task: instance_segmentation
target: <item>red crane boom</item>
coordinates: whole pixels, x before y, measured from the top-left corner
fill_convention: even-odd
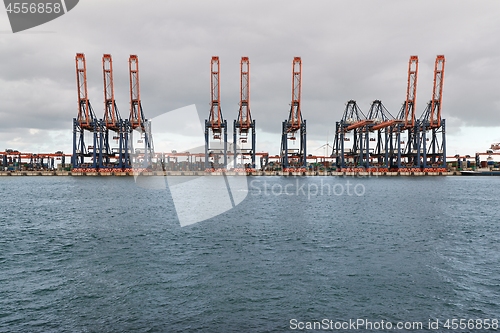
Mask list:
[[[137,55],[130,55],[129,60],[130,91],[130,102],[131,106],[129,120],[133,130],[134,129],[139,127],[144,128],[144,116],[142,110],[140,95],[139,72],[139,68],[138,59]]]
[[[105,114],[104,116],[105,124],[107,128],[115,131],[119,131],[119,124],[120,116],[116,107],[114,95],[113,75],[112,58],[110,54],[104,54],[102,60],[103,69],[104,89],[104,100]]]
[[[242,57],[240,64],[240,105],[239,114],[238,118],[239,122],[240,133],[247,132],[251,126],[252,122],[250,107],[250,65],[248,57]]]
[[[407,97],[406,97],[404,121],[405,121],[405,128],[413,127],[415,123],[416,94],[418,74],[418,56],[411,56],[409,61],[408,74]]]
[[[294,57],[292,65],[292,98],[290,114],[289,119],[290,126],[287,132],[294,132],[300,129],[302,119],[301,112],[301,100],[302,66],[301,57]]]
[[[79,125],[82,129],[93,130],[92,122],[95,117],[91,108],[88,96],[87,81],[86,64],[85,55],[82,53],[77,53],[75,58],[76,68],[77,83],[78,93],[78,103],[79,107],[77,120]]]
[[[214,138],[219,135],[214,133],[220,133],[222,127],[221,125],[223,121],[222,116],[220,104],[220,64],[218,56],[213,56],[211,60],[211,107],[210,111],[209,120],[212,130],[214,134]]]
[[[444,55],[438,55],[435,62],[434,77],[433,95],[431,103],[431,107],[430,124],[431,128],[437,128],[441,126],[441,113],[442,97],[442,93],[444,77],[444,71],[445,59]]]

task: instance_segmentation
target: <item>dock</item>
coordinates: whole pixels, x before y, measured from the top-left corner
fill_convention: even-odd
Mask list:
[[[156,171],[135,173],[133,172],[82,172],[60,171],[0,171],[0,177],[11,176],[17,177],[24,176],[71,176],[84,177],[88,176],[93,177],[124,177],[137,175],[144,176],[162,176],[166,177],[171,176],[190,176],[194,177],[205,176],[283,176],[317,176],[340,177],[358,177],[362,178],[375,177],[419,176],[457,176],[462,174],[458,171],[436,172],[342,172],[330,171],[324,172],[318,171],[296,172],[270,171],[240,172],[229,171],[225,172],[182,171]]]

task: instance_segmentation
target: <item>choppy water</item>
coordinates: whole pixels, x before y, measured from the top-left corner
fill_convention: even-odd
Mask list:
[[[0,179],[0,332],[249,332],[292,331],[290,321],[347,321],[362,318],[373,321],[419,321],[426,325],[430,319],[500,319],[500,177],[435,177],[353,179],[352,184],[362,184],[363,195],[316,195],[309,198],[301,193],[276,195],[270,190],[305,184],[346,184],[344,179],[331,177],[291,178],[265,177],[250,187],[248,197],[235,208],[207,221],[181,228],[169,192],[136,187],[132,178],[92,177],[5,177]]]

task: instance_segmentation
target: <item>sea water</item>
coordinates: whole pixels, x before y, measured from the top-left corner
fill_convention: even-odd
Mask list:
[[[405,331],[451,332],[445,325],[448,320],[500,320],[500,177],[409,177],[351,178],[329,177],[247,177],[246,197],[241,203],[217,216],[181,227],[170,189],[154,189],[136,185],[132,177],[5,177],[0,179],[0,332],[275,332],[298,331],[395,331],[396,324],[423,323]],[[346,329],[345,324],[364,321],[365,325]],[[469,332],[483,331],[475,326],[460,331]],[[393,324],[392,330],[380,326],[381,322]],[[190,204],[192,197],[186,196],[184,206]],[[217,198],[218,188],[213,188],[213,197]],[[194,203],[193,211],[203,209]],[[430,328],[437,320],[439,327]]]

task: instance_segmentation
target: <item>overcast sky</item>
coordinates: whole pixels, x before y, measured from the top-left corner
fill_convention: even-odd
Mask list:
[[[88,70],[89,98],[98,117],[104,114],[101,58],[104,52],[113,55],[116,100],[122,116],[129,117],[128,58],[131,53],[139,55],[142,102],[148,119],[194,103],[203,118],[208,117],[210,93],[210,58],[218,54],[221,62],[221,103],[223,115],[231,125],[238,112],[239,86],[239,64],[241,56],[249,56],[251,64],[251,111],[257,122],[257,150],[275,154],[279,151],[281,123],[288,116],[291,97],[291,65],[294,56],[301,56],[303,64],[303,92],[302,111],[308,125],[309,152],[319,154],[328,137],[331,144],[336,120],[340,120],[347,100],[354,99],[366,114],[373,99],[380,99],[393,116],[397,114],[405,97],[409,55],[419,55],[419,73],[417,93],[417,117],[422,113],[432,94],[433,67],[436,55],[444,54],[446,58],[442,113],[447,122],[448,155],[473,153],[486,150],[492,142],[500,140],[500,1],[421,0],[414,2],[398,0],[342,1],[198,0],[169,1],[135,0],[82,0],[73,10],[52,22],[12,35],[6,10],[0,9],[0,151],[9,148],[30,152],[72,151],[72,119],[78,114],[74,57],[77,52],[85,52]]]

